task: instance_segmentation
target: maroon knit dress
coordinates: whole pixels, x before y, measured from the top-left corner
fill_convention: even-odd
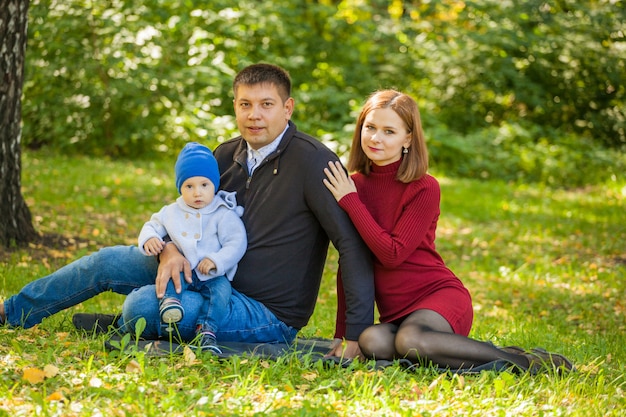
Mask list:
[[[338,203],[347,212],[358,231],[374,255],[374,270],[377,308],[380,314],[380,323],[397,322],[418,309],[429,309],[437,312],[447,320],[455,333],[467,336],[472,326],[473,314],[470,294],[453,272],[447,268],[435,248],[436,227],[440,212],[440,188],[436,179],[428,174],[406,185],[395,178],[401,161],[385,166],[372,165],[370,175],[356,174],[352,176],[358,192],[346,195]],[[336,337],[342,337],[345,326],[345,301],[339,272],[338,281],[338,308]]]

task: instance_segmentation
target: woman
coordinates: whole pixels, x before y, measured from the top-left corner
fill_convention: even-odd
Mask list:
[[[440,188],[436,179],[428,174],[428,154],[416,101],[407,95],[390,89],[373,93],[367,100],[358,118],[347,167],[353,174],[350,178],[338,162],[329,162],[324,182],[340,205],[348,214],[374,256],[376,299],[381,322],[366,329],[357,341],[362,354],[369,358],[382,359],[407,358],[414,362],[431,363],[440,367],[463,368],[481,365],[500,359],[506,360],[525,370],[536,372],[545,366],[571,370],[573,365],[563,356],[536,349],[529,352],[517,347],[502,348],[468,338],[473,318],[473,312],[470,294],[453,272],[448,269],[435,247],[435,234],[440,211]],[[336,338],[343,338],[345,307],[343,290],[339,279],[339,305]]]

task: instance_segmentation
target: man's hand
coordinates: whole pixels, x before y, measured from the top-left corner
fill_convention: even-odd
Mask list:
[[[182,254],[178,250],[175,244],[167,244],[160,255],[160,261],[155,282],[156,286],[156,294],[159,299],[163,298],[168,283],[171,278],[177,293],[181,292],[180,272],[183,272],[185,279],[188,283],[192,283],[192,278],[190,264]]]
[[[360,350],[360,349],[357,341],[346,340],[342,339],[334,339],[331,345],[331,350],[324,357],[328,357],[332,356],[341,357],[345,359],[366,359]]]

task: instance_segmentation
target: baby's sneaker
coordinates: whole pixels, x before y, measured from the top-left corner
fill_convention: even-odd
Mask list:
[[[217,354],[222,354],[222,350],[218,347],[215,334],[209,330],[203,329],[199,326],[198,331],[199,340],[199,344],[198,348],[204,351],[208,351]]]
[[[181,303],[179,299],[173,298],[163,298],[160,302],[160,317],[162,322],[168,324],[176,323],[182,320],[184,314],[184,310]]]

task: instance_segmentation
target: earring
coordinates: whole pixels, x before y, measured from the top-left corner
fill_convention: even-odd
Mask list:
[[[402,150],[403,154],[407,154],[408,152],[408,148],[404,147],[403,148],[403,152]]]

